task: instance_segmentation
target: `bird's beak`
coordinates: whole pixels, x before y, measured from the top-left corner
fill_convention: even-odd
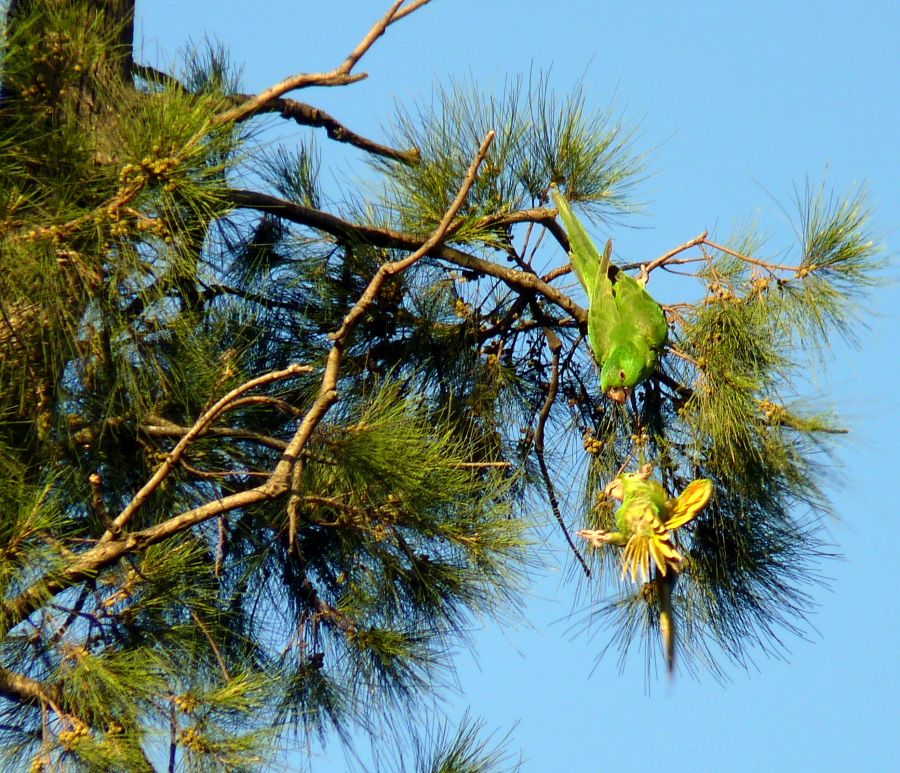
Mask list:
[[[628,398],[630,392],[629,388],[616,386],[617,387],[611,387],[607,392],[607,397],[617,403],[624,404]]]

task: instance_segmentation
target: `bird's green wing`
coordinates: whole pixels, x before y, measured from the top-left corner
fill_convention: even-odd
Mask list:
[[[622,320],[627,323],[637,336],[651,351],[658,352],[664,346],[668,333],[668,327],[663,310],[659,305],[639,282],[621,270],[617,275],[613,288],[616,306]]]
[[[580,221],[575,215],[564,195],[553,186],[550,192],[567,232],[570,244],[569,257],[576,274],[587,292],[589,303],[588,326],[588,341],[596,359],[601,364],[606,360],[612,345],[614,331],[619,323],[619,314],[615,301],[612,284],[608,277],[612,244],[608,242],[603,253],[599,252]]]
[[[590,303],[588,315],[588,342],[598,362],[605,362],[617,338],[617,332],[621,325],[621,317],[614,298],[612,284],[607,275],[611,252],[611,242],[607,242],[598,274],[590,295]]]
[[[604,262],[604,257],[597,249],[581,223],[575,215],[567,199],[556,187],[552,186],[550,190],[550,194],[558,210],[568,236],[570,244],[569,257],[578,278],[590,298],[592,291],[596,284],[598,275]],[[606,266],[601,275],[606,276],[609,263],[606,255]]]

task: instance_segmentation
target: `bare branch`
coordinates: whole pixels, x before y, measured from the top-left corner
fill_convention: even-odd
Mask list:
[[[377,39],[383,35],[386,30],[396,19],[399,9],[403,4],[404,0],[396,0],[388,11],[369,31],[363,39],[349,55],[338,69],[338,71],[349,73],[362,57],[371,47]]]
[[[430,2],[430,0],[414,0],[407,5],[397,10],[393,15],[391,24],[397,21],[412,13]]]
[[[295,121],[299,125],[325,128],[328,137],[333,140],[353,145],[371,154],[393,159],[408,164],[418,163],[420,156],[418,149],[399,150],[376,142],[354,132],[325,111],[308,104],[283,97],[268,101],[254,110],[253,115],[268,113],[277,113],[286,119]],[[187,92],[187,88],[176,78],[168,73],[151,66],[134,63],[133,73],[147,82],[164,84],[175,90]],[[243,93],[231,94],[229,99],[237,108],[257,99],[257,95]]]
[[[156,471],[114,520],[100,541],[105,542],[116,539],[135,513],[168,475],[181,458],[191,442],[203,433],[221,412],[234,400],[252,389],[305,372],[310,372],[312,368],[295,364],[279,371],[274,371],[251,380],[233,389],[202,414],[191,428],[176,445]]]
[[[293,76],[265,90],[244,103],[215,117],[213,125],[220,125],[233,122],[239,122],[249,119],[267,104],[290,91],[312,86],[335,86],[346,85],[364,79],[366,74],[350,75],[333,71],[329,73],[304,73]]]
[[[699,245],[705,242],[708,232],[704,231],[703,233],[691,240],[671,250],[647,264],[646,269],[648,273],[656,268],[665,264],[680,253]]]
[[[60,717],[64,716],[54,696],[44,683],[11,670],[0,667],[0,696],[16,703],[37,704],[45,708],[49,706]]]
[[[765,268],[772,272],[780,270],[792,272],[796,273],[802,270],[802,266],[792,266],[770,263],[756,259],[704,238],[703,243],[711,248],[754,265]]]
[[[194,436],[213,437],[226,437],[254,442],[280,452],[284,451],[288,445],[285,441],[248,430],[229,427],[208,427]],[[192,431],[192,427],[183,426],[158,417],[151,417],[151,423],[141,425],[140,431],[151,437],[159,437],[182,438]]]
[[[215,117],[213,125],[219,125],[247,120],[269,103],[291,91],[312,86],[328,87],[346,85],[367,78],[365,73],[351,74],[352,69],[391,24],[425,4],[429,0],[414,0],[406,9],[398,10],[405,0],[396,0],[385,16],[374,25],[341,65],[331,71],[322,73],[302,73],[291,76],[257,94],[242,104]]]
[[[325,111],[311,105],[282,97],[268,102],[256,110],[255,114],[276,112],[286,119],[295,121],[298,125],[325,128],[327,136],[334,141],[350,144],[370,154],[392,159],[411,165],[418,163],[420,156],[418,149],[399,150],[376,142],[354,132]],[[253,94],[239,94],[231,97],[238,106],[256,98]]]
[[[658,257],[645,266],[648,273],[657,268],[673,263],[684,263],[693,261],[673,261],[675,256],[692,248],[707,246],[713,249],[743,261],[763,268],[771,272],[782,271],[797,273],[801,271],[802,267],[771,263],[754,258],[708,239],[708,232],[705,231],[698,236]],[[627,265],[620,268],[636,268],[644,264],[637,263]]]

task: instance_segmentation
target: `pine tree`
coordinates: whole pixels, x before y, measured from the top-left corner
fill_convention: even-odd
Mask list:
[[[632,208],[631,190],[644,170],[630,131],[609,113],[592,112],[578,90],[559,100],[544,82],[511,81],[502,95],[484,95],[468,84],[440,90],[432,105],[397,112],[393,137],[383,144],[359,135],[322,110],[285,96],[306,86],[347,86],[363,78],[356,66],[381,35],[428,0],[397,1],[334,71],[292,76],[257,95],[243,94],[222,51],[197,51],[173,74],[133,61],[131,1],[19,0],[7,5],[0,98],[0,690],[0,756],[10,770],[260,769],[290,729],[309,737],[394,722],[428,693],[472,614],[500,615],[514,606],[529,566],[529,524],[540,496],[599,595],[614,599],[600,608],[622,653],[637,639],[657,653],[658,583],[621,583],[614,550],[583,551],[569,531],[576,524],[610,529],[613,506],[602,490],[621,470],[649,469],[671,497],[699,477],[715,485],[711,503],[677,534],[685,560],[672,596],[685,666],[718,671],[722,657],[742,662],[751,646],[777,647],[781,631],[801,628],[824,544],[817,527],[828,510],[818,462],[840,425],[796,402],[811,353],[828,349],[832,334],[850,335],[856,298],[873,282],[877,253],[862,191],[843,198],[813,187],[799,195],[796,259],[772,262],[753,232],[719,242],[705,233],[642,267],[651,280],[675,266],[692,277],[682,299],[665,305],[670,337],[657,372],[622,407],[603,398],[585,338],[587,314],[564,259],[570,243],[547,199],[551,183],[608,229]],[[317,147],[308,134],[284,149],[259,140],[256,121],[273,113],[354,147],[384,183],[380,195],[325,203]],[[504,760],[478,740],[477,724],[467,723],[418,769],[494,769]],[[564,512],[557,491],[577,472],[586,471],[583,513]],[[549,254],[560,267],[542,275],[537,266]]]

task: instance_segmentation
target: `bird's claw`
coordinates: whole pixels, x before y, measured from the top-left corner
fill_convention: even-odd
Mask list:
[[[610,542],[611,532],[604,530],[596,529],[598,530],[581,530],[577,532],[577,536],[581,537],[587,540],[592,547],[599,547]]]
[[[643,287],[645,287],[649,281],[649,272],[647,268],[646,264],[641,264],[639,271],[639,276],[636,281]]]

